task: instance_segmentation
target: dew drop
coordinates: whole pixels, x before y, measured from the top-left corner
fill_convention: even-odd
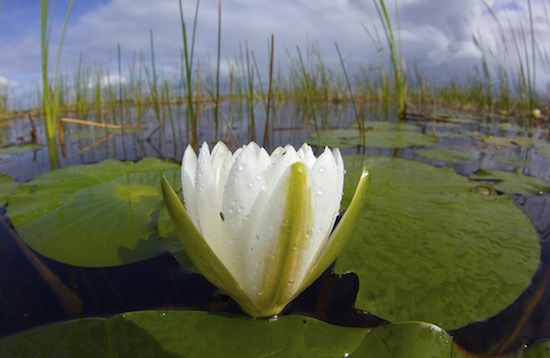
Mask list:
[[[323,189],[318,189],[316,192],[317,196],[322,196],[324,192],[323,193]]]
[[[312,234],[312,230],[308,230],[306,233],[306,238],[311,238],[313,233]]]
[[[262,175],[261,174],[257,174],[256,176],[256,180],[261,180],[262,179]]]
[[[320,173],[325,173],[326,170],[325,167],[320,167],[319,170]]]
[[[238,166],[238,170],[241,171],[243,171],[245,169],[245,165],[244,163],[240,163]]]
[[[247,188],[252,189],[254,189],[254,184],[253,182],[250,182],[247,184]]]
[[[277,321],[278,319],[278,315],[273,315],[275,316],[271,316],[268,320],[271,322]]]
[[[266,190],[266,186],[265,185],[261,185],[260,188],[263,192],[264,191]]]

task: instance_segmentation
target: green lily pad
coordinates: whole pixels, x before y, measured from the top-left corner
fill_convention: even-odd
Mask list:
[[[14,155],[19,155],[38,150],[42,148],[42,144],[36,143],[27,143],[23,144],[18,144],[0,148],[0,155],[5,155],[9,156]]]
[[[540,342],[528,346],[523,355],[524,358],[537,358],[550,357],[550,341],[546,341],[544,342]]]
[[[489,144],[500,146],[520,146],[528,148],[533,148],[535,144],[535,139],[527,137],[511,136],[507,137],[487,136],[482,136],[481,139],[484,143]]]
[[[16,192],[8,197],[8,214],[24,241],[41,254],[58,261],[78,266],[97,267],[120,265],[138,261],[157,255],[160,251],[157,231],[152,214],[160,210],[162,202],[160,187],[161,176],[166,175],[172,183],[179,181],[179,166],[174,163],[165,162],[157,159],[148,158],[136,163],[107,160],[96,164],[73,166],[47,173],[19,186]]]
[[[538,266],[540,250],[538,236],[532,223],[515,205],[510,195],[482,195],[473,190],[477,184],[457,174],[451,168],[437,168],[423,163],[396,158],[348,156],[344,158],[347,170],[343,208],[348,203],[361,169],[365,166],[369,168],[372,178],[370,198],[367,202],[362,221],[357,227],[337,260],[336,271],[340,273],[351,271],[359,274],[360,284],[356,306],[393,322],[415,320],[433,323],[446,329],[457,328],[474,321],[482,320],[494,315],[510,304],[525,290]]]
[[[378,327],[371,330],[362,341],[360,346],[353,352],[353,356],[378,358],[379,357],[408,357],[412,358],[439,357],[451,357],[452,347],[452,337],[442,329],[434,325],[421,322],[403,322],[390,325]]]
[[[364,130],[369,131],[386,131],[384,130],[392,131],[396,130],[403,131],[413,131],[417,132],[419,129],[419,127],[413,124],[401,123],[394,123],[387,121],[364,121],[363,126]],[[357,122],[351,124],[357,129]]]
[[[427,146],[437,144],[437,137],[432,136],[413,131],[409,129],[403,130],[385,130],[365,130],[365,144],[367,147],[390,148],[401,148],[417,146]],[[315,133],[309,143],[320,143],[332,147],[351,147],[361,145],[363,142],[358,129],[333,129],[331,130],[323,130],[319,132],[319,141]]]
[[[90,127],[85,126],[78,129],[65,134],[65,140],[70,140],[101,139],[106,137],[110,135],[133,134],[141,133],[145,130],[139,127],[133,128],[112,128]]]
[[[467,161],[476,161],[477,159],[476,157],[470,154],[454,150],[444,149],[418,149],[415,153],[427,159],[448,163],[459,163]]]
[[[6,357],[43,355],[54,354],[60,356],[105,356],[128,357],[132,356],[171,357],[187,356],[226,357],[340,357],[351,355],[362,357],[451,357],[452,338],[439,328],[425,323],[411,322],[369,329],[335,326],[312,318],[300,316],[285,316],[273,321],[252,319],[241,316],[223,315],[189,311],[141,311],[121,314],[111,318],[90,318],[67,322],[25,333],[0,341],[0,355]]]
[[[496,155],[492,157],[493,162],[494,161],[505,165],[516,167],[516,168],[521,167],[530,167],[532,166],[532,162],[527,160],[523,160],[518,158],[507,156],[500,155]]]
[[[478,181],[482,180],[483,181],[494,182],[493,186],[498,190],[507,193],[512,194],[516,193],[529,195],[533,195],[541,193],[550,193],[550,184],[543,179],[535,177],[524,175],[519,171],[508,172],[504,171],[496,171],[479,170],[475,174],[470,176],[470,179]]]
[[[542,140],[538,140],[535,145],[535,149],[538,154],[547,158],[550,158],[550,143],[546,141]]]
[[[16,182],[10,177],[2,174],[0,174],[0,205],[3,205],[6,201],[8,196],[14,191],[17,186]]]

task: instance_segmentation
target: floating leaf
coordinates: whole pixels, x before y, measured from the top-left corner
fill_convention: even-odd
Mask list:
[[[474,175],[470,176],[470,179],[478,181],[486,181],[491,182],[496,189],[503,192],[511,194],[517,193],[531,195],[542,193],[550,193],[550,184],[543,179],[535,177],[524,175],[519,171],[508,172],[504,171],[496,171],[478,170]]]
[[[98,267],[118,265],[134,262],[154,256],[160,252],[158,238],[153,220],[153,213],[161,208],[160,178],[164,174],[173,182],[179,182],[179,165],[149,158],[136,163],[107,160],[97,164],[73,166],[47,173],[19,186],[16,193],[8,198],[9,205],[8,214],[22,238],[36,251],[52,259],[77,266]]]
[[[367,147],[390,148],[402,148],[416,146],[424,146],[433,145],[437,143],[436,137],[409,130],[382,130],[365,130],[365,144]],[[362,140],[361,135],[358,129],[335,129],[331,130],[323,130],[319,132],[319,141],[315,134],[309,143],[314,143],[318,142],[331,147],[350,147],[362,145]]]
[[[540,140],[536,142],[535,149],[538,154],[547,158],[550,158],[550,143],[546,141],[542,140]]]
[[[500,146],[520,146],[528,148],[533,148],[535,144],[535,139],[527,137],[511,136],[504,137],[490,136],[484,136],[480,138],[484,143],[489,144]]]
[[[438,327],[420,322],[410,322],[368,329],[336,326],[303,316],[284,316],[275,321],[251,319],[241,316],[222,315],[188,311],[142,311],[121,314],[111,318],[90,318],[67,322],[25,333],[0,341],[0,356],[33,356],[38,352],[45,354],[52,352],[59,356],[149,356],[266,357],[299,357],[303,356],[326,357],[342,357],[349,354],[361,357],[451,357],[452,338]]]
[[[14,191],[17,186],[16,182],[10,177],[2,174],[0,174],[0,206],[4,204],[6,201],[8,196]]]
[[[444,149],[418,149],[415,153],[425,158],[436,161],[448,163],[459,163],[467,161],[476,161],[477,159],[476,157],[470,154],[454,150]]]
[[[494,155],[492,158],[493,161],[506,165],[516,167],[530,167],[532,166],[532,162],[527,160],[523,160],[518,158],[508,156],[498,155]]]
[[[364,211],[362,224],[358,225],[353,236],[338,258],[336,268],[339,273],[353,271],[359,275],[360,285],[356,306],[393,322],[416,320],[434,323],[447,329],[461,327],[471,322],[485,319],[497,313],[510,304],[525,290],[538,266],[540,250],[537,234],[532,223],[516,206],[510,195],[480,195],[473,189],[477,185],[448,168],[437,168],[423,163],[395,158],[363,158],[356,156],[344,157],[347,172],[345,189],[346,193],[342,207],[346,206],[360,171],[364,166],[368,167],[372,176],[371,194]]]
[[[42,144],[36,143],[25,143],[23,144],[18,144],[0,148],[0,155],[19,155],[38,150],[42,148]]]

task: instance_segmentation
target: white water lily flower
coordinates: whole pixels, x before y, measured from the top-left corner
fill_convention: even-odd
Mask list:
[[[163,194],[179,238],[192,262],[207,279],[234,298],[246,312],[255,317],[267,317],[277,314],[293,299],[313,282],[335,259],[357,218],[367,193],[368,172],[364,172],[352,203],[334,231],[332,229],[339,212],[343,189],[344,165],[339,149],[326,150],[316,159],[311,147],[305,144],[297,151],[290,145],[276,148],[271,155],[253,142],[232,153],[222,142],[218,142],[211,152],[205,142],[200,149],[198,157],[190,146],[185,150],[182,165],[182,186],[185,208],[181,203],[165,179],[163,179]]]

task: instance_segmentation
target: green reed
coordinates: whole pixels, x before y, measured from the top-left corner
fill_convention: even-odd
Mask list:
[[[50,83],[48,76],[49,72],[48,59],[49,61],[49,49],[51,29],[55,0],[51,4],[51,10],[48,0],[41,0],[41,15],[40,19],[41,39],[41,56],[42,78],[42,84],[43,114],[45,118],[47,136],[50,141],[54,140],[56,135],[57,118],[60,110],[59,105],[59,97],[61,93],[59,85],[59,63],[62,45],[67,24],[74,2],[74,0],[70,1],[61,33],[57,53],[53,83]],[[50,15],[47,14],[51,11]]]
[[[193,102],[192,75],[194,45],[197,21],[200,0],[197,0],[196,4],[193,24],[193,28],[191,36],[191,43],[189,47],[188,45],[187,30],[183,12],[182,1],[178,0],[180,13],[180,20],[183,38],[183,51],[185,62],[185,79],[187,87],[187,125],[188,129],[185,133],[190,133],[189,128],[190,126],[192,138],[192,147],[197,148],[197,120],[196,113]]]

